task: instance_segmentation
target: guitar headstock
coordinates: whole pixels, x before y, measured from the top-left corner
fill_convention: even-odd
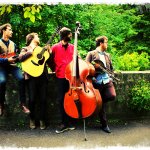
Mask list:
[[[62,27],[60,26],[59,25],[56,29],[55,33],[59,33],[59,31],[60,31]]]

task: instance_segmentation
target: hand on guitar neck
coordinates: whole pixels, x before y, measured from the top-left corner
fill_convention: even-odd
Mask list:
[[[52,52],[51,48],[49,44],[47,44],[44,48],[48,50],[49,54],[50,53]]]
[[[19,62],[19,60],[18,55],[14,55],[16,56],[13,56],[9,58],[8,57],[8,62],[12,64]]]
[[[12,64],[15,63],[17,58],[16,58],[13,56],[8,58],[8,62]]]

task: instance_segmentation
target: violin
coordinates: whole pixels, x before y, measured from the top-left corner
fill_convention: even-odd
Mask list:
[[[11,53],[6,53],[0,54],[0,58],[7,58],[14,57],[15,58],[17,56],[15,52],[9,52]]]
[[[102,99],[100,94],[98,90],[93,87],[92,83],[91,76],[94,75],[95,70],[93,65],[88,62],[85,61],[78,57],[77,52],[77,39],[79,32],[80,34],[79,30],[81,29],[81,26],[79,22],[77,22],[76,25],[75,33],[74,48],[73,60],[67,66],[65,70],[65,76],[66,78],[69,82],[69,89],[64,98],[64,107],[65,111],[70,117],[78,119],[85,118],[90,116],[96,111],[100,109],[102,104]]]
[[[95,61],[91,63],[95,66],[97,67],[95,67],[96,69],[96,73],[100,73],[105,72],[106,73],[115,80],[118,81],[120,81],[120,79],[115,77],[114,74],[114,73],[104,66],[104,63],[100,60],[93,60]]]

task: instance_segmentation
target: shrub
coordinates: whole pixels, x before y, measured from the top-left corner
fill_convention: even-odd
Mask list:
[[[128,101],[128,106],[132,109],[142,111],[144,110],[149,111],[150,109],[150,82],[149,82],[145,80],[139,80],[130,91],[130,99]]]
[[[138,71],[145,70],[149,70],[150,68],[149,69],[150,63],[148,53],[142,52],[144,53],[139,54],[136,52],[134,52],[130,54],[128,53],[127,53],[122,56],[118,57],[116,61],[115,60],[115,65],[117,70],[132,71]]]

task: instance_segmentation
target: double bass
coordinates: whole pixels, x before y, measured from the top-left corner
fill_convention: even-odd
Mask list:
[[[70,117],[78,119],[85,118],[89,117],[90,116],[97,110],[101,108],[102,102],[102,100],[99,91],[93,87],[91,78],[89,78],[93,75],[94,75],[95,70],[93,65],[83,60],[79,57],[78,58],[77,49],[77,39],[81,26],[79,22],[76,23],[75,35],[74,46],[74,50],[73,59],[70,64],[68,64],[65,70],[65,76],[66,78],[69,82],[69,89],[67,93],[65,94],[64,103],[64,107],[65,111]]]

